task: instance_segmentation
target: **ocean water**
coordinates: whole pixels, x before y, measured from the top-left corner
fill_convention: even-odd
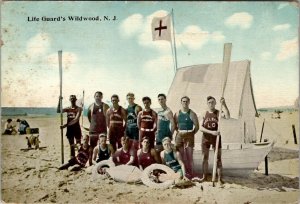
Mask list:
[[[2,107],[1,110],[1,115],[4,116],[30,116],[49,115],[49,116],[58,114],[57,113],[56,110],[56,106],[55,108],[53,107]],[[87,111],[85,108],[84,110],[84,114],[85,116]]]

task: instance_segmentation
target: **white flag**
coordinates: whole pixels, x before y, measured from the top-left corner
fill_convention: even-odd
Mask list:
[[[76,101],[76,105],[82,108],[83,108],[84,104],[83,102],[83,98],[78,99]]]
[[[164,17],[155,17],[153,18],[151,26],[152,30],[152,37],[153,41],[158,40],[164,40],[171,41],[171,30],[170,15],[168,15]]]

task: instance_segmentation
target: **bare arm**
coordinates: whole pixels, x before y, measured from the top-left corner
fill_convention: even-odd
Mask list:
[[[225,119],[229,119],[230,117],[230,113],[227,106],[224,98],[222,97],[220,101],[223,107],[222,110],[224,114],[224,117]]]
[[[167,117],[170,121],[171,127],[170,131],[171,129],[171,131],[172,136],[175,130],[175,121],[173,116],[173,112],[170,110],[167,115]]]
[[[106,113],[106,122],[108,129],[110,125],[110,110],[108,109]]]
[[[90,123],[91,123],[91,112],[94,111],[90,109],[92,109],[92,105],[90,105],[88,109],[87,116]]]
[[[94,164],[98,163],[96,162],[97,156],[99,152],[99,148],[100,147],[96,146],[93,151],[92,162]]]
[[[126,131],[127,119],[127,113],[125,109],[123,107],[121,110],[122,117],[124,121],[123,127],[124,129],[124,133],[125,131],[124,135],[125,135]]]
[[[198,118],[195,112],[191,111],[190,117],[191,115],[191,120],[193,121],[194,127],[194,133],[195,135],[198,131],[199,129],[199,123]]]
[[[136,116],[137,115],[138,115],[139,112],[143,110],[142,109],[141,106],[137,105],[135,109]]]
[[[103,112],[105,117],[106,117],[108,109],[109,109],[109,106],[105,103],[103,103]]]
[[[181,167],[183,175],[185,175],[186,172],[184,163],[183,162],[181,158],[181,156],[179,152],[180,151],[176,151],[176,154],[174,151],[175,155],[174,153],[175,157],[175,160],[176,158]]]
[[[160,163],[161,163],[160,159],[156,151],[154,151],[156,150],[152,148],[151,150],[151,154],[155,161],[155,162],[159,164]]]
[[[175,113],[174,118],[174,131],[178,131],[178,115],[179,114]]]
[[[141,170],[143,170],[143,168],[140,164],[140,160],[139,156],[141,152],[141,150],[140,148],[137,152],[137,158],[140,171]]]
[[[152,111],[152,116],[154,120],[153,127],[153,131],[156,131],[157,129],[157,113],[154,111]]]
[[[165,150],[163,150],[160,154],[161,160],[163,165],[164,163],[165,165],[164,154]]]

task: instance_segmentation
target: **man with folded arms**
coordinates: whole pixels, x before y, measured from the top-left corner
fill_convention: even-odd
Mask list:
[[[186,174],[185,176],[190,179],[193,178],[193,152],[195,136],[196,133],[199,129],[199,122],[196,113],[189,108],[190,101],[189,97],[185,96],[181,98],[181,101],[182,107],[177,113],[176,112],[174,117],[176,126],[177,134],[175,140],[175,144],[177,149],[180,153],[186,169]]]

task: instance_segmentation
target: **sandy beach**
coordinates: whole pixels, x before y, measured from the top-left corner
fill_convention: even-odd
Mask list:
[[[59,115],[51,117],[24,117],[32,127],[38,127],[40,131],[40,146],[47,148],[39,150],[32,150],[24,152],[19,149],[27,147],[24,135],[2,135],[1,140],[2,147],[1,152],[2,179],[1,186],[1,200],[5,203],[126,203],[243,203],[298,203],[299,195],[299,146],[293,143],[292,124],[296,125],[296,132],[299,140],[299,124],[298,112],[286,113],[281,114],[281,119],[271,119],[271,113],[262,113],[261,117],[257,119],[257,137],[259,141],[262,122],[265,117],[265,125],[263,139],[276,140],[275,146],[269,154],[269,176],[264,175],[265,170],[263,161],[255,172],[245,178],[224,176],[225,188],[213,187],[211,182],[198,183],[191,187],[183,189],[173,188],[162,190],[154,190],[142,184],[133,184],[119,183],[109,179],[91,182],[91,175],[82,170],[78,172],[62,171],[56,169],[61,165],[60,134],[59,126],[60,122]],[[69,158],[69,148],[67,140],[64,136],[65,163]],[[86,117],[83,124],[87,126]]]

